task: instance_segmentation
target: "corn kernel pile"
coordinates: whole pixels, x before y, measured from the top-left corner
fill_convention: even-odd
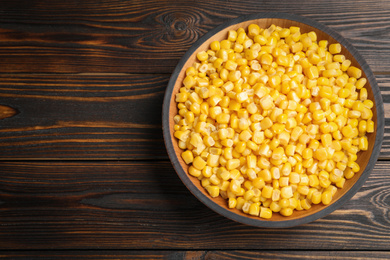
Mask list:
[[[317,41],[316,32],[301,33],[300,27],[283,28],[273,25],[264,29],[252,23],[248,28],[229,31],[226,40],[212,42],[208,50],[197,53],[197,62],[187,69],[182,85],[176,96],[178,114],[174,116],[174,135],[178,140],[179,147],[184,150],[180,156],[189,165],[188,174],[198,178],[211,197],[220,196],[227,200],[228,207],[237,209],[251,215],[266,219],[271,218],[274,211],[284,216],[291,216],[294,210],[308,210],[313,203],[328,205],[339,188],[343,188],[345,182],[361,169],[356,161],[358,152],[368,149],[367,133],[374,133],[374,126],[372,108],[374,104],[367,98],[366,79],[361,77],[363,72],[352,64],[341,52],[341,45],[337,43],[330,44],[325,40]]]

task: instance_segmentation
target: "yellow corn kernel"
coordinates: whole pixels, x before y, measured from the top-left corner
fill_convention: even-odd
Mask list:
[[[183,85],[188,89],[189,89],[194,86],[195,86],[196,82],[193,76],[186,76],[183,81]]]
[[[253,151],[258,151],[259,147],[255,142],[249,140],[246,144],[247,148]]]
[[[221,50],[222,49],[229,50],[231,47],[231,41],[229,40],[222,40],[220,43]]]
[[[311,150],[315,150],[318,149],[319,145],[320,144],[318,140],[312,139],[311,139],[309,143],[308,148],[313,149]]]
[[[348,125],[344,126],[341,130],[342,134],[347,138],[352,138],[354,134],[354,129],[351,125]]]
[[[262,218],[267,219],[273,218],[272,217],[272,210],[270,208],[262,207],[261,207],[259,216]]]
[[[262,108],[262,109],[267,110],[272,108],[274,104],[273,101],[272,97],[269,95],[267,95],[263,97],[260,100],[260,104]]]
[[[192,163],[195,168],[199,170],[202,170],[206,165],[208,163],[199,156],[196,156],[193,161],[193,163]]]
[[[264,140],[265,139],[264,134],[264,132],[262,131],[257,131],[255,132],[254,132],[252,137],[252,141],[257,144],[261,144]]]
[[[210,49],[216,52],[220,50],[220,42],[218,41],[213,41],[212,43],[211,41],[210,48]]]
[[[300,52],[303,48],[303,44],[301,42],[297,42],[293,44],[292,43],[291,49],[292,53],[296,53]]]
[[[268,169],[270,165],[270,161],[268,159],[264,157],[260,157],[260,159],[258,159],[257,166],[261,168],[262,169]]]
[[[364,107],[361,112],[361,119],[367,120],[372,119],[373,115],[372,111],[370,111],[372,110],[366,107]]]
[[[343,162],[337,162],[336,166],[338,167],[336,168],[342,171],[344,171],[346,169],[347,165]]]
[[[341,44],[337,43],[333,43],[335,44],[331,44],[329,47],[329,52],[332,54],[337,54],[341,52]]]
[[[308,200],[311,200],[312,196],[314,192],[318,191],[318,189],[316,188],[311,188],[310,187],[309,192],[306,197]]]
[[[322,86],[319,91],[319,93],[318,93],[320,97],[330,99],[332,96],[333,92],[331,87],[329,86]]]
[[[321,141],[323,146],[326,147],[330,146],[332,143],[332,138],[331,134],[322,134],[321,137]]]
[[[241,210],[246,201],[243,199],[245,198],[239,197],[236,199],[236,209]]]
[[[359,149],[364,151],[368,150],[368,141],[366,136],[363,136],[359,138]]]
[[[336,186],[341,189],[342,187],[343,189],[346,179],[345,178],[341,178],[337,183],[336,181]]]
[[[191,151],[187,150],[188,151],[184,151],[181,155],[181,156],[187,165],[188,164],[189,164],[193,162],[194,158],[194,157]]]
[[[337,151],[335,152],[334,153],[332,158],[335,162],[339,162],[342,161],[345,157],[345,153],[342,151]]]
[[[304,199],[300,200],[301,207],[306,210],[310,209],[311,207],[310,201],[307,199]]]
[[[237,204],[237,199],[232,197],[230,197],[228,201],[228,207],[231,208],[236,208]]]
[[[253,186],[258,189],[262,189],[265,185],[265,181],[260,177],[255,178],[252,182]]]
[[[290,206],[290,200],[287,198],[283,198],[279,200],[279,206],[282,208],[286,208]]]
[[[211,177],[212,173],[212,167],[210,166],[205,166],[207,167],[203,168],[202,173],[203,176],[207,178]]]
[[[232,159],[228,160],[226,164],[226,168],[229,170],[232,170],[238,168],[240,165],[240,160],[238,159]]]
[[[324,190],[324,192],[329,191],[333,197],[336,193],[337,191],[338,190],[336,186],[332,185],[329,186],[329,187]]]
[[[193,66],[190,67],[186,69],[186,76],[195,76],[197,75],[197,71],[196,71],[195,67],[191,67]]]
[[[345,72],[350,66],[351,65],[351,61],[349,60],[344,60],[341,64],[341,70]]]
[[[250,190],[246,191],[244,195],[244,199],[248,201],[252,199],[253,196],[254,198],[254,192],[253,190]]]
[[[367,129],[367,133],[373,133],[374,131],[374,122],[371,120],[367,120],[367,127],[366,125]]]
[[[177,92],[175,101],[178,102],[183,102],[183,103],[187,101],[189,96],[190,95],[186,92],[181,92],[183,93],[178,93]]]
[[[284,154],[285,154],[284,151],[283,147],[277,147],[277,148],[273,150],[272,155],[272,157],[270,158],[277,160],[278,160],[282,159]],[[275,140],[277,140],[276,138]]]
[[[274,201],[279,201],[280,197],[280,191],[281,190],[277,189],[274,188],[272,193],[272,197],[271,200]]]
[[[357,79],[359,79],[362,75],[362,71],[358,68],[354,66],[350,66],[347,70],[347,74],[351,77],[353,77]]]
[[[293,213],[293,209],[288,207],[287,208],[283,208],[280,210],[280,214],[287,217],[292,215]]]
[[[235,148],[235,152],[236,151],[239,153],[245,152],[244,151],[246,148],[246,142],[240,141],[236,144]]]
[[[319,77],[319,75],[318,68],[315,66],[311,66],[307,68],[304,71],[306,76],[310,79],[314,79]]]
[[[193,166],[190,166],[188,170],[189,174],[195,177],[199,177],[202,173],[201,171],[197,169]]]
[[[331,132],[331,126],[327,123],[325,122],[321,124],[319,128],[320,130],[323,134],[327,134],[327,133]]]
[[[309,186],[305,185],[300,185],[297,187],[297,191],[300,192],[298,193],[306,196],[309,192],[309,188],[310,190]]]
[[[261,170],[258,174],[258,176],[264,180],[266,182],[271,182],[272,180],[272,176],[270,170],[266,169]]]
[[[233,179],[230,183],[229,187],[230,191],[231,191],[235,194],[238,194],[239,193],[241,189],[241,185],[239,181],[235,179]]]
[[[264,143],[260,145],[258,152],[258,154],[263,156],[267,156],[270,151],[272,155],[272,152],[268,144],[266,143]]]
[[[285,125],[284,124],[276,123],[277,124],[273,124],[271,128],[273,132],[273,133],[277,135],[282,133],[284,131],[285,127]]]
[[[258,203],[252,203],[249,208],[249,212],[248,212],[249,214],[254,216],[258,216],[260,211],[260,207]]]
[[[311,201],[314,204],[319,204],[322,200],[322,193],[320,191],[316,191],[312,194]]]
[[[294,128],[291,133],[291,137],[290,137],[292,141],[297,141],[300,136],[303,132],[303,129],[300,127],[298,126]]]
[[[286,155],[291,156],[293,156],[295,154],[296,146],[297,145],[288,144],[286,147],[285,151]]]
[[[210,185],[206,187],[206,189],[208,192],[210,196],[214,198],[219,196],[220,190],[220,188],[218,186],[214,185]]]
[[[347,167],[347,168],[344,172],[344,178],[347,179],[351,179],[355,174],[355,173],[351,168]]]
[[[305,148],[302,152],[302,156],[304,159],[308,159],[313,157],[313,150],[310,148]]]
[[[293,197],[289,199],[290,204],[289,207],[290,208],[295,209],[297,208],[299,204],[298,205],[298,200],[295,198]]]
[[[221,113],[222,114],[218,114],[216,117],[216,119],[217,123],[222,124],[228,124],[230,119],[230,115],[229,114]]]
[[[365,88],[361,88],[360,91],[360,100],[363,101],[367,100],[368,94],[367,89]]]
[[[356,173],[357,172],[361,169],[360,168],[359,164],[353,161],[348,162],[348,167],[350,167],[352,171]]]
[[[296,172],[291,172],[289,178],[289,182],[292,184],[298,184],[300,181],[300,175]]]
[[[189,137],[189,131],[176,131],[174,134],[175,137],[181,141],[186,142]]]
[[[206,61],[208,58],[208,53],[207,55],[206,51],[202,51],[198,53],[197,52],[197,57],[199,61]]]
[[[309,185],[312,187],[317,187],[319,184],[319,180],[317,176],[317,175],[312,174],[310,175],[309,176]]]
[[[309,62],[313,64],[317,64],[316,65],[322,60],[320,56],[316,53],[312,52],[308,57]]]
[[[254,155],[248,155],[247,158],[247,164],[248,168],[255,168],[257,164],[257,157]]]
[[[260,123],[261,129],[264,130],[270,128],[273,124],[272,120],[268,117],[264,118]]]
[[[230,172],[224,169],[225,168],[220,168],[218,172],[217,173],[218,176],[221,180],[226,181],[230,178]],[[229,184],[231,183],[228,183],[224,185],[228,186],[231,185]],[[224,190],[226,190],[225,188]]]
[[[273,187],[269,186],[264,186],[261,193],[261,196],[265,198],[270,199],[272,196]]]
[[[321,200],[324,205],[329,205],[332,200],[332,192],[330,191],[324,191],[321,196]]]
[[[274,201],[272,201],[269,206],[269,209],[273,212],[279,212],[281,209],[280,204],[279,206],[278,202]]]
[[[317,36],[315,32],[313,31],[312,31],[307,34],[311,39],[313,42],[317,41]]]
[[[332,106],[331,104],[331,109],[337,116],[342,114],[343,109],[342,108],[340,104],[333,104]]]
[[[355,85],[357,89],[360,89],[364,87],[367,82],[367,79],[365,78],[360,78],[360,79],[356,81]]]
[[[292,186],[285,186],[287,187],[282,187],[281,190],[281,195],[280,193],[281,198],[287,199],[293,197],[293,193]]]

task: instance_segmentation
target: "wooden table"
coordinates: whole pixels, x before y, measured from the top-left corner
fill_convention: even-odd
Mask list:
[[[226,1],[139,1],[97,0],[75,1],[34,1],[4,0],[0,7],[0,132],[0,259],[74,259],[165,258],[169,259],[272,258],[314,259],[355,258],[379,258],[390,259],[390,129],[390,1],[349,0],[309,1]],[[161,131],[161,111],[164,92],[171,73],[182,55],[196,40],[212,28],[236,16],[265,11],[290,12],[317,20],[332,28],[348,39],[363,55],[374,72],[383,95],[386,120],[385,136],[379,160],[365,185],[348,203],[328,216],[309,224],[287,229],[263,229],[242,225],[218,215],[194,198],[177,176],[167,156]]]

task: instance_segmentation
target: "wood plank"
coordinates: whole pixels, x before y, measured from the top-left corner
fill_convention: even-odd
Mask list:
[[[390,75],[376,75],[376,79],[381,92],[383,103],[384,109],[385,125],[383,141],[381,149],[381,152],[379,156],[379,159],[385,160],[390,159]]]
[[[124,259],[159,259],[174,260],[179,259],[188,260],[195,259],[199,260],[214,259],[266,259],[290,259],[294,260],[309,259],[325,260],[328,259],[363,259],[367,260],[374,259],[390,259],[390,252],[386,251],[310,251],[286,250],[270,251],[252,250],[248,251],[240,250],[205,250],[187,251],[183,250],[179,251],[171,250],[152,250],[148,251],[138,250],[133,250],[129,251],[125,250],[88,250],[86,251],[55,251],[35,252],[37,251],[10,252],[4,251],[0,252],[0,259],[10,259],[17,260],[21,259],[38,260],[45,260],[78,259],[82,260],[87,259],[99,260]]]
[[[364,186],[350,201],[328,216],[311,223],[288,229],[262,229],[239,224],[216,214],[201,203],[187,190],[175,173],[170,163],[165,161],[154,162],[16,162],[0,162],[0,249],[5,250],[88,249],[181,250],[185,248],[196,250],[215,249],[238,250],[293,250],[297,248],[301,250],[388,250],[390,241],[390,219],[388,203],[390,198],[389,161],[378,162],[373,172]]]
[[[0,121],[0,160],[8,159],[97,159],[168,159],[163,141],[161,123],[161,113],[163,97],[170,75],[164,74],[151,75],[147,74],[83,75],[0,75],[0,110],[2,105],[7,116]],[[390,75],[376,75],[382,94],[384,102],[386,123],[384,140],[380,156],[381,160],[390,158]]]
[[[109,0],[104,2],[88,1],[77,2],[77,9],[74,1],[42,1],[38,4],[9,0],[2,3],[0,38],[0,72],[11,73],[77,73],[81,72],[142,73],[171,73],[180,58],[193,43],[208,31],[228,20],[240,16],[258,12],[267,12],[271,11],[288,12],[312,18],[334,29],[351,41],[368,61],[374,71],[389,71],[390,39],[388,31],[390,2],[365,0],[357,1],[339,1],[335,0],[323,2],[302,1],[300,6],[291,5],[290,1],[250,1],[244,2],[237,0],[227,2],[223,1],[166,1],[146,0],[141,2]]]
[[[165,147],[163,143],[161,124],[161,114],[163,97],[169,76],[164,75],[26,75],[8,76],[0,75],[0,104],[16,111],[13,116],[1,120],[0,139],[0,158],[36,158],[40,159],[67,158],[103,158],[107,159],[150,158],[167,158]]]

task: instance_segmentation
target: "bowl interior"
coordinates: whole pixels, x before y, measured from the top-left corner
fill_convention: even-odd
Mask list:
[[[208,205],[217,204],[213,209],[226,216],[232,218],[232,214],[236,214],[246,218],[262,222],[294,221],[317,213],[325,209],[327,214],[334,210],[331,208],[356,184],[369,163],[373,149],[380,149],[380,147],[375,147],[375,140],[377,133],[377,106],[372,87],[372,80],[368,80],[366,87],[368,91],[368,98],[373,101],[375,105],[372,109],[373,115],[373,120],[375,123],[375,132],[367,135],[369,143],[368,151],[359,152],[357,161],[360,166],[360,171],[351,179],[346,181],[344,188],[338,190],[333,198],[332,203],[326,206],[321,204],[317,205],[312,205],[311,209],[300,211],[295,210],[292,216],[286,217],[274,213],[270,220],[263,220],[258,217],[251,216],[235,209],[229,209],[227,206],[227,201],[221,197],[211,198],[203,187],[198,179],[187,174],[188,167],[182,159],[180,155],[182,151],[178,146],[178,141],[173,137],[174,129],[173,131],[174,123],[173,118],[178,112],[175,100],[175,96],[182,84],[185,74],[185,69],[192,65],[196,59],[196,55],[199,51],[208,50],[210,43],[215,40],[221,40],[226,39],[228,30],[236,30],[241,27],[245,29],[252,23],[256,23],[262,28],[267,28],[272,24],[283,27],[297,26],[301,28],[302,33],[313,31],[317,33],[317,41],[322,40],[328,40],[329,44],[338,42],[342,44],[342,54],[352,61],[353,65],[363,70],[363,77],[371,76],[373,75],[366,75],[367,71],[362,68],[359,63],[347,48],[345,47],[340,39],[338,41],[323,31],[305,23],[293,20],[277,18],[262,18],[258,19],[245,21],[233,24],[216,33],[202,43],[198,48],[194,49],[192,53],[185,62],[178,73],[169,102],[169,132],[170,138],[169,142],[172,142],[175,154],[183,171],[176,169],[181,179],[189,180],[193,185],[186,185],[194,194],[194,187],[204,195],[209,200]],[[260,226],[267,226],[267,224],[261,223]],[[373,158],[375,161],[370,163],[375,163],[377,158]],[[322,217],[318,214],[317,218]]]

